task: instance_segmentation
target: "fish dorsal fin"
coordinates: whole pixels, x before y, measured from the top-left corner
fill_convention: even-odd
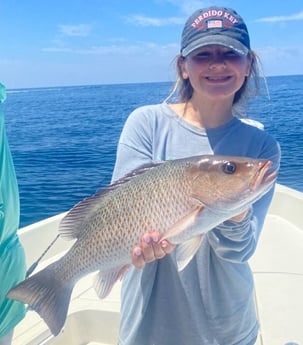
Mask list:
[[[176,249],[176,259],[178,270],[179,272],[183,270],[189,263],[192,259],[193,257],[196,253],[200,246],[203,238],[203,235],[199,235],[179,245]]]
[[[130,266],[131,265],[125,265],[125,266],[114,269],[107,272],[101,271],[99,271],[95,278],[93,286],[99,298],[102,299],[108,296],[109,293],[111,292],[112,288],[118,279],[122,279],[123,276]]]
[[[158,162],[153,162],[142,165],[128,173],[121,178],[115,181],[111,184],[104,190],[104,192],[107,192],[116,188],[123,184],[128,182],[133,179],[133,178],[142,174],[150,170],[163,164],[165,162],[163,161],[156,161]],[[101,194],[103,191],[100,191]]]
[[[105,188],[97,192],[93,195],[84,199],[75,205],[67,214],[62,220],[59,226],[60,237],[67,240],[78,239],[83,229],[87,219],[90,215],[91,211],[99,206],[102,198],[109,194],[108,193],[112,192],[126,183],[130,181],[135,177],[140,175],[162,164],[164,162],[161,161],[143,165],[127,174],[123,177],[115,181],[111,184]]]
[[[81,233],[84,228],[86,221],[90,215],[90,211],[98,204],[100,199],[102,196],[97,194],[87,198],[81,201],[74,206],[61,221],[59,225],[59,230],[60,237],[67,240],[78,239]]]

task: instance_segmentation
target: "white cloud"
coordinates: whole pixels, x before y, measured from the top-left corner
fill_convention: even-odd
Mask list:
[[[135,44],[123,45],[115,45],[93,46],[89,48],[83,49],[79,48],[57,47],[47,47],[43,49],[43,51],[53,53],[67,53],[75,55],[88,55],[111,56],[133,56],[156,55],[176,55],[179,48],[177,44],[166,44],[161,45],[156,43],[150,42],[139,42]]]
[[[151,26],[158,27],[170,25],[176,25],[183,24],[185,20],[183,19],[185,18],[176,17],[160,18],[144,16],[145,15],[132,15],[126,18],[127,22],[140,26]]]
[[[61,35],[62,34],[65,36],[73,36],[84,37],[89,36],[90,33],[92,28],[91,25],[85,24],[80,24],[76,25],[58,25]]]
[[[200,8],[207,7],[214,3],[214,1],[198,0],[158,0],[163,2],[167,2],[179,8],[180,12],[184,14],[184,16],[176,17],[158,18],[160,17],[150,17],[143,15],[132,15],[126,18],[127,21],[133,24],[141,26],[158,26],[156,27],[171,25],[184,25],[185,22],[188,16],[192,14],[196,10]]]
[[[206,7],[217,4],[216,3],[216,1],[206,0],[162,0],[163,2],[167,2],[177,7],[187,16],[191,15],[197,9]],[[184,23],[185,19],[183,22]]]
[[[43,48],[42,51],[46,52],[57,53],[71,53],[74,51],[70,48],[64,47],[45,47],[47,48]]]
[[[265,17],[255,20],[258,22],[283,22],[288,21],[303,20],[303,11],[300,12],[295,14],[294,14],[286,16],[279,16]]]

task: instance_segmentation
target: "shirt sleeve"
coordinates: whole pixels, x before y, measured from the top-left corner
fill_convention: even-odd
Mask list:
[[[226,221],[207,233],[207,237],[211,247],[214,251],[221,259],[239,263],[248,261],[255,252],[258,242],[260,234],[262,230],[267,212],[271,203],[275,187],[274,185],[266,194],[253,204],[244,220],[240,222],[236,222],[229,220]],[[271,159],[272,163],[271,171],[276,171],[279,169],[281,153],[279,145],[272,137],[268,136],[268,138],[265,142],[262,149],[257,158]]]
[[[134,169],[149,163],[152,161],[152,140],[150,119],[141,108],[138,108],[129,116],[124,126],[118,143],[116,160],[112,177],[112,182],[122,177]]]
[[[22,303],[6,298],[6,294],[11,288],[25,278],[25,255],[24,250],[19,241],[17,230],[19,226],[19,197],[17,181],[12,158],[6,134],[5,127],[4,115],[2,111],[2,107],[0,107],[0,197],[0,279],[1,283],[0,290],[0,339],[9,332],[25,315],[25,308]],[[0,103],[5,100],[5,87],[0,83]]]

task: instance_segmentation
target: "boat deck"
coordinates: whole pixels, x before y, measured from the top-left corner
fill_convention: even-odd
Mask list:
[[[251,261],[251,266],[254,272],[256,304],[260,326],[260,337],[258,345],[303,345],[303,320],[302,316],[303,304],[302,292],[303,288],[303,228],[300,229],[277,216],[269,216],[267,222],[258,251]],[[285,238],[285,228],[289,232],[287,238]],[[271,234],[274,230],[275,234]]]
[[[277,190],[261,236],[258,248],[250,263],[254,273],[256,306],[261,327],[257,345],[303,345],[303,325],[302,320],[303,300],[302,296],[303,286],[303,218],[301,214],[303,210],[303,194],[279,185]],[[92,274],[81,280],[76,286],[73,293],[66,325],[62,333],[56,337],[52,337],[46,325],[35,312],[29,311],[25,319],[16,327],[13,345],[110,345],[117,344],[117,338],[119,319],[120,295],[120,283],[116,284],[110,295],[105,300],[99,300],[91,286]],[[39,228],[55,228],[62,216],[60,215],[36,224],[35,243],[41,243],[40,248],[45,248],[53,238],[55,233],[52,229],[52,235],[45,236],[46,230],[39,234]],[[32,238],[31,233],[33,228],[25,230],[21,237],[27,249]],[[59,252],[66,248],[66,244],[59,241],[52,250]],[[31,252],[28,259],[31,264],[39,255]],[[54,259],[54,252],[50,251],[48,260],[41,264],[46,265],[48,261]]]

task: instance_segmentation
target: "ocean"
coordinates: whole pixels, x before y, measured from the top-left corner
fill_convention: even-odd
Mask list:
[[[156,83],[78,86],[8,90],[7,99],[3,106],[6,122],[7,133],[14,161],[19,187],[21,207],[21,227],[68,210],[77,202],[106,186],[110,181],[115,159],[116,148],[123,125],[130,112],[138,106],[162,102],[168,95],[173,85],[169,82]],[[263,122],[266,130],[279,141],[282,151],[282,159],[278,182],[303,192],[303,75],[297,76],[267,77],[267,81],[269,92],[257,97],[248,107],[247,114],[250,118]]]

